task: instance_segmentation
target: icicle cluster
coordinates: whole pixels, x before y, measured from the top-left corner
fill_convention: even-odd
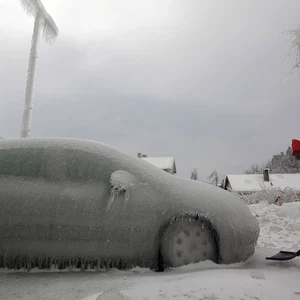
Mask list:
[[[0,268],[5,268],[18,270],[23,269],[29,271],[34,268],[45,269],[50,269],[52,268],[61,270],[68,269],[69,271],[79,269],[82,271],[87,270],[94,270],[98,271],[103,270],[107,270],[111,268],[116,268],[124,270],[132,268],[137,266],[142,267],[147,267],[154,268],[155,265],[153,261],[147,261],[142,259],[134,260],[122,259],[118,258],[110,259],[101,259],[96,257],[92,258],[56,257],[51,256],[43,257],[7,256],[0,256]]]
[[[39,16],[42,20],[42,36],[46,42],[50,44],[54,42],[59,33],[59,31],[53,19],[47,12],[40,0],[19,0],[21,5],[26,13],[30,16],[32,16],[35,18]]]

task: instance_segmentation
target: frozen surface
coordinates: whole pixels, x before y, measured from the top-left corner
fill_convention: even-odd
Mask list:
[[[72,272],[46,273],[36,270],[29,272],[15,272],[8,270],[0,270],[0,299],[44,300],[48,299],[59,300],[72,300],[76,299],[93,300],[99,299],[108,300],[110,296],[120,297],[111,299],[138,300],[161,300],[165,299],[196,300],[264,300],[269,299],[280,300],[284,299],[299,300],[300,294],[299,280],[300,276],[300,258],[285,262],[274,262],[265,260],[265,257],[277,253],[284,244],[282,240],[287,236],[295,241],[295,245],[288,243],[285,249],[290,250],[298,250],[300,246],[300,232],[295,225],[300,223],[300,215],[293,212],[298,212],[299,204],[293,203],[280,206],[269,205],[265,202],[250,206],[252,213],[260,213],[259,218],[261,233],[255,254],[245,263],[238,263],[230,265],[218,265],[208,261],[174,269],[170,269],[163,273],[155,273],[145,268],[136,268],[129,271],[120,271],[113,269],[108,272]],[[267,248],[262,242],[267,239],[272,242],[274,249]],[[284,230],[278,232],[276,226],[283,226]],[[285,227],[289,224],[293,224],[291,228]]]
[[[159,251],[163,231],[172,223],[182,219],[202,221],[210,228],[218,246],[218,261],[225,264],[243,261],[252,255],[259,231],[258,222],[251,214],[246,204],[233,194],[208,184],[173,176],[138,158],[133,158],[100,143],[75,139],[53,138],[31,138],[29,139],[5,140],[0,142],[0,170],[1,174],[0,206],[0,265],[15,268],[50,267],[53,263],[63,268],[69,265],[75,268],[79,260],[85,269],[89,266],[100,268],[117,267],[123,269],[135,266],[156,268],[159,263]]]

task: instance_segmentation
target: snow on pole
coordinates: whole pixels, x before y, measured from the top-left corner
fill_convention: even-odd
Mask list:
[[[33,96],[34,92],[34,87],[36,72],[36,68],[38,47],[39,41],[42,36],[46,42],[51,43],[55,40],[59,32],[57,27],[51,16],[48,14],[40,0],[19,0],[22,6],[27,14],[35,18],[34,27],[31,46],[29,62],[27,79],[25,99],[25,104],[23,116],[23,120],[21,134],[21,138],[31,137],[31,123],[33,106],[34,100]]]
[[[29,63],[28,70],[26,89],[25,100],[25,105],[23,115],[23,121],[22,125],[21,138],[31,137],[31,123],[34,98],[33,98],[36,70],[38,43],[40,39],[42,30],[41,23],[41,17],[37,16],[35,19],[31,46]]]

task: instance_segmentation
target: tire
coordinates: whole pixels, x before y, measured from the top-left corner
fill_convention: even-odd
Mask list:
[[[161,243],[161,256],[164,268],[171,267],[177,267],[193,263],[197,263],[201,261],[210,260],[217,263],[218,259],[218,252],[217,245],[211,231],[205,222],[197,221],[188,219],[176,221],[170,225],[168,227],[164,233]]]

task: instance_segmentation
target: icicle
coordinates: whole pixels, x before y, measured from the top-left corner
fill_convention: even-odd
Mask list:
[[[92,259],[88,259],[86,263],[86,269],[90,269],[90,267],[92,263],[93,260]]]
[[[139,262],[140,267],[144,268],[145,266],[145,260],[141,260],[140,264]]]
[[[46,257],[46,266],[49,270],[51,267],[51,257]]]
[[[30,259],[27,259],[26,268],[27,272],[30,272],[32,270],[32,266],[31,261]]]
[[[108,204],[107,205],[106,212],[109,210],[115,198],[115,194],[119,194],[118,193],[116,189],[112,189],[111,192]]]
[[[97,264],[97,260],[95,257],[92,262],[91,267],[92,269],[96,269]]]
[[[100,270],[101,266],[100,268],[101,262],[100,264],[100,259],[97,258],[95,265],[95,267],[96,271],[100,271]]]
[[[71,257],[68,257],[67,262],[67,264],[68,268],[72,267],[72,261]]]
[[[121,264],[121,268],[124,269],[126,269],[126,260],[123,260]]]
[[[111,261],[112,260],[108,259],[106,261],[106,267],[108,271],[111,267]]]
[[[80,259],[81,263],[81,267],[80,265],[81,271],[85,271],[87,266],[87,259],[80,258],[82,259]]]
[[[75,268],[79,267],[78,266],[79,259],[77,257],[75,260]]]
[[[130,195],[130,189],[129,188],[125,191],[124,206],[126,207],[129,201]]]
[[[114,264],[115,268],[119,268],[120,259],[117,258],[114,260]]]
[[[19,257],[17,256],[14,261],[13,269],[14,268],[16,270],[18,270],[19,262]]]

